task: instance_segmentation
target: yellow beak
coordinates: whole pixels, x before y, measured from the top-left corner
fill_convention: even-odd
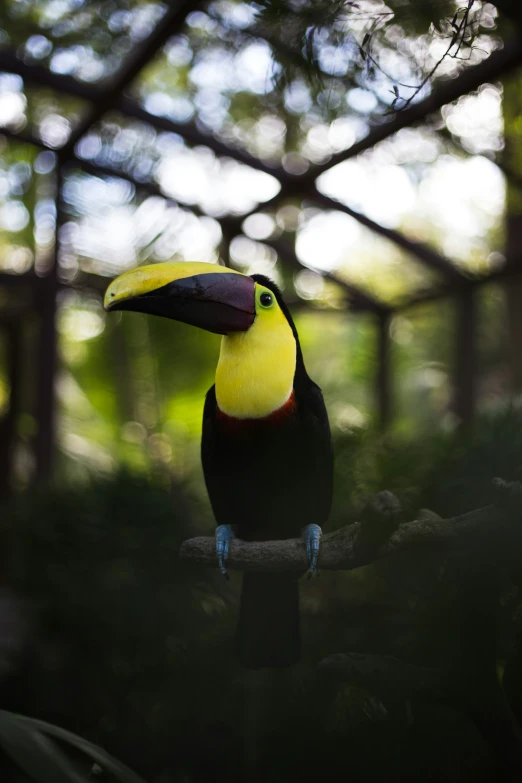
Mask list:
[[[105,310],[129,310],[162,316],[194,325],[215,333],[226,334],[236,331],[245,331],[252,325],[255,315],[255,283],[251,278],[233,270],[216,265],[196,262],[161,263],[144,266],[123,273],[110,284],[105,294],[104,303]]]

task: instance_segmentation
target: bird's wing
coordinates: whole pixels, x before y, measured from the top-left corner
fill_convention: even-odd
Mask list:
[[[322,526],[326,524],[330,513],[333,490],[333,451],[328,416],[321,389],[313,382],[309,380],[304,389],[300,389],[297,396],[300,414],[305,422],[307,461],[303,481],[310,481],[315,488],[313,510],[315,517],[312,521]]]
[[[201,456],[204,475],[207,491],[212,507],[217,525],[228,524],[232,521],[228,517],[227,497],[223,490],[223,479],[220,461],[218,455],[216,417],[217,417],[217,404],[214,384],[207,393],[204,404],[201,449]]]

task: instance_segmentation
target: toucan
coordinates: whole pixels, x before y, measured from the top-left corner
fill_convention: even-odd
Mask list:
[[[321,534],[330,512],[333,478],[333,461],[330,428],[322,392],[307,374],[295,324],[276,284],[261,274],[248,276],[226,267],[200,262],[167,262],[138,267],[117,277],[106,290],[104,305],[107,310],[126,310],[166,317],[222,335],[221,346],[214,384],[207,393],[204,406],[201,452],[205,482],[216,522],[216,550],[218,566],[226,576],[229,545],[234,536],[246,541],[278,540],[304,535],[310,575],[317,570]],[[298,574],[262,571],[244,573],[236,639],[238,659],[246,668],[282,668],[296,664],[300,654]]]

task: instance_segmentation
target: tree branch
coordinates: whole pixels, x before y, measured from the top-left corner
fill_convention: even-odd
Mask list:
[[[454,549],[482,542],[484,533],[488,536],[488,548],[494,543],[502,545],[505,538],[512,542],[513,536],[520,533],[520,526],[517,521],[519,514],[513,514],[512,509],[522,506],[520,485],[506,483],[496,478],[494,486],[499,499],[492,505],[445,520],[423,509],[417,520],[397,526],[400,507],[397,500],[390,492],[379,493],[372,501],[373,514],[363,513],[361,520],[323,536],[321,546],[320,567],[325,570],[351,570],[379,559],[412,550],[425,549]],[[301,539],[259,542],[246,542],[236,539],[231,542],[228,564],[230,568],[247,571],[268,571],[273,570],[306,571],[307,563],[304,544]],[[197,537],[183,542],[179,556],[184,560],[211,566],[217,566],[214,537]],[[389,531],[395,528],[383,543],[380,532],[374,533],[380,528]],[[379,502],[382,506],[380,515],[378,510]]]

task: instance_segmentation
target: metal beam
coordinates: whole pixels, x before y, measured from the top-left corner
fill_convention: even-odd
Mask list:
[[[283,185],[279,194],[269,202],[275,207],[283,198],[298,194],[305,197],[318,192],[314,186],[317,178],[323,173],[339,163],[356,156],[404,128],[420,122],[443,106],[476,89],[485,82],[492,81],[522,65],[522,45],[519,38],[507,42],[502,49],[494,52],[478,65],[464,69],[456,78],[442,82],[436,86],[427,98],[412,105],[404,111],[397,111],[391,120],[374,128],[360,141],[334,156],[325,164],[311,167],[305,174],[292,178],[291,186]],[[430,248],[418,243],[416,249],[410,248],[422,263],[426,263],[425,249],[430,253]],[[398,232],[389,239],[400,245],[402,235]],[[454,269],[448,273],[455,277],[459,276],[459,272]],[[423,258],[417,253],[420,247]]]
[[[480,86],[484,82],[494,80],[522,64],[522,46],[517,39],[506,43],[503,49],[494,52],[478,65],[464,69],[460,75],[435,87],[427,98],[412,105],[406,110],[396,112],[391,120],[372,129],[365,138],[331,158],[327,163],[311,167],[307,173],[299,176],[292,176],[279,167],[271,167],[254,157],[202,133],[193,123],[179,123],[169,119],[151,115],[134,102],[127,99],[120,98],[119,94],[137,74],[164,41],[173,33],[170,27],[184,18],[191,3],[180,0],[180,7],[170,12],[147,42],[147,49],[140,55],[136,55],[115,84],[107,91],[103,92],[97,87],[83,83],[72,77],[53,73],[40,66],[25,63],[11,51],[4,49],[0,50],[0,68],[19,75],[28,81],[49,87],[98,104],[103,103],[99,115],[117,106],[125,114],[136,117],[156,127],[178,133],[194,143],[203,144],[212,148],[219,154],[239,159],[236,155],[246,155],[245,163],[253,167],[259,167],[276,177],[298,183],[303,189],[325,171],[343,161],[356,156],[405,127],[413,125],[452,101]],[[218,149],[212,145],[220,145]]]
[[[77,142],[88,130],[95,123],[108,111],[114,108],[123,92],[139,73],[160,50],[165,43],[181,26],[188,12],[200,4],[194,0],[177,0],[175,6],[169,9],[150,35],[124,63],[122,67],[102,93],[91,110],[72,132],[68,140],[62,148],[63,160],[72,153]]]
[[[70,162],[92,175],[100,175],[121,178],[133,184],[136,188],[157,196],[189,210],[198,216],[209,216],[196,207],[188,206],[165,195],[158,186],[152,183],[145,183],[135,180],[132,176],[113,170],[107,166],[103,167],[74,158]],[[369,310],[376,313],[380,313],[386,310],[386,305],[357,287],[332,274],[318,270],[318,274],[333,281],[349,294],[356,309]],[[271,241],[267,240],[262,243],[273,248],[281,258],[283,262],[300,271],[307,268],[299,260],[294,250],[290,244],[280,239]],[[223,239],[227,247],[223,257],[228,266],[228,248],[231,237],[240,234],[239,227],[243,220],[242,216],[226,218],[216,218],[222,227]]]
[[[410,253],[422,263],[449,278],[460,279],[464,277],[449,260],[428,246],[410,239],[398,231],[382,226],[364,215],[341,203],[321,193],[314,188],[310,199],[324,208],[344,212],[374,232],[388,239],[398,246]],[[174,203],[178,203],[199,216],[209,216],[198,207],[185,205],[164,193],[155,183],[135,180],[131,175],[116,169],[81,159],[74,153],[69,157],[72,163],[90,174],[117,177],[130,182],[140,189],[151,194],[160,196]],[[252,211],[242,216],[223,216],[217,219],[224,228],[226,223],[230,239],[241,232],[241,224],[248,215],[261,210],[265,210],[279,201],[280,193],[258,206]],[[0,129],[0,134],[12,139],[35,145],[45,149],[50,149],[42,141],[31,135]],[[204,133],[197,131],[201,139],[200,144],[214,144],[214,140],[209,141]],[[165,130],[173,131],[170,120],[161,120]],[[258,170],[269,171],[258,160],[255,166]],[[240,161],[247,165],[251,165],[245,157]],[[230,150],[226,147],[226,154],[230,156]],[[147,114],[143,109],[139,111]]]
[[[414,307],[446,298],[454,294],[456,289],[465,290],[515,277],[522,275],[522,266],[517,259],[511,259],[498,269],[486,276],[462,277],[457,284],[452,284],[448,281],[441,285],[419,293],[390,308],[361,289],[331,274],[316,272],[344,288],[347,286],[353,294],[355,290],[368,306],[363,308],[373,312],[384,311],[402,312]],[[185,205],[164,194],[156,184],[137,181],[132,176],[118,170],[74,158],[68,162],[92,175],[121,178],[150,194],[155,195],[192,212],[198,216],[209,216],[192,205]],[[31,272],[20,275],[0,273],[0,285],[13,286],[40,285],[43,280]],[[306,269],[296,257],[291,245],[280,240],[264,241],[289,262],[297,270]],[[245,216],[231,216],[217,219],[233,228],[243,221]],[[6,133],[10,137],[20,141],[18,134]]]
[[[190,211],[197,216],[209,216],[195,205],[186,205],[163,193],[157,184],[149,182],[138,181],[129,174],[116,169],[87,161],[72,155],[69,159],[69,164],[79,168],[89,174],[96,176],[116,177],[127,181],[134,185],[137,189],[162,198]],[[350,296],[353,309],[368,310],[375,313],[379,313],[392,309],[357,286],[342,279],[331,273],[327,273],[317,270],[320,275],[331,280],[344,289]],[[296,269],[306,269],[299,260],[290,244],[279,239],[272,242],[268,241],[264,243],[274,248],[278,254]],[[241,225],[246,216],[224,216],[215,219],[221,224],[223,236],[227,236],[229,242],[233,237],[241,234]],[[389,234],[392,230],[381,227],[359,214],[325,196],[319,193],[316,200],[323,200],[323,206],[330,206],[330,202],[337,208],[347,212],[366,224],[370,223],[377,227],[378,231],[389,238]],[[256,210],[263,209],[275,199],[261,205]],[[17,134],[9,133],[10,138],[18,138]],[[409,247],[411,240],[404,238]]]
[[[396,230],[386,228],[346,206],[320,193],[314,186],[315,179],[322,173],[343,160],[353,157],[401,129],[422,119],[445,104],[474,89],[486,80],[494,78],[522,63],[522,46],[516,41],[511,41],[500,51],[495,52],[479,65],[465,69],[457,78],[441,84],[424,100],[395,115],[393,120],[373,129],[364,139],[331,159],[327,164],[312,167],[307,173],[298,177],[290,175],[280,166],[272,167],[248,153],[232,147],[199,130],[195,123],[178,123],[168,118],[153,116],[135,102],[120,96],[121,87],[114,88],[109,106],[103,97],[91,97],[99,102],[97,109],[100,115],[108,108],[118,107],[126,116],[131,116],[149,124],[158,129],[179,134],[190,143],[208,146],[218,155],[231,157],[237,161],[275,177],[281,182],[281,191],[268,202],[252,211],[278,204],[285,196],[298,195],[318,201],[329,208],[343,211],[413,255],[423,264],[450,278],[457,280],[463,277],[460,271],[446,258],[425,244],[412,241]],[[70,77],[59,77],[60,89],[66,89],[72,94],[77,94],[77,81]],[[26,73],[27,78],[38,78],[42,84],[47,71],[37,74],[37,68],[33,65]],[[17,58],[10,54],[5,64],[12,72],[21,73],[22,68],[15,68]],[[75,146],[69,138],[66,149]],[[0,67],[2,64],[2,52],[0,52]]]
[[[332,156],[328,162],[314,167],[300,178],[303,184],[311,183],[321,174],[342,162],[356,156],[374,146],[403,128],[412,126],[438,110],[443,106],[476,89],[483,83],[497,80],[501,76],[522,65],[522,44],[519,37],[507,42],[502,49],[496,51],[476,66],[465,68],[457,77],[444,80],[438,83],[427,98],[411,105],[403,111],[398,110],[389,121],[373,128],[364,138],[347,149]]]
[[[522,48],[518,42],[509,42],[502,50],[495,52],[479,65],[464,70],[457,78],[434,89],[428,98],[395,115],[393,120],[372,130],[365,139],[336,156],[323,166],[313,167],[307,174],[300,177],[292,177],[279,167],[267,170],[266,164],[245,153],[239,153],[242,159],[238,158],[237,151],[199,131],[193,124],[177,123],[167,119],[154,117],[140,107],[128,101],[123,101],[123,110],[127,109],[132,115],[156,127],[178,133],[194,143],[205,144],[220,154],[224,154],[282,179],[282,188],[280,193],[268,202],[257,207],[255,211],[277,204],[284,196],[292,192],[306,190],[306,180],[314,180],[321,173],[342,160],[352,157],[401,129],[422,119],[445,104],[474,89],[485,81],[495,78],[522,63]],[[312,199],[322,201],[323,206],[343,211],[415,255],[421,262],[457,280],[463,276],[441,255],[421,244],[412,242],[401,234],[380,226],[364,216],[314,190]],[[77,89],[78,82],[70,77],[60,77],[60,87],[55,83],[57,89],[66,89],[79,97]],[[144,64],[138,55],[125,73],[125,79],[132,78]],[[29,71],[26,66],[25,74],[27,78],[43,80],[43,73],[36,74],[36,66]],[[109,92],[111,99],[121,91],[122,87],[120,83]],[[14,72],[18,72],[12,59],[5,66]],[[107,107],[107,93],[105,93],[100,116]],[[169,36],[162,24],[161,35]],[[30,138],[24,138],[29,143],[39,143]],[[13,139],[19,134],[8,133]],[[47,79],[49,74],[41,69]],[[179,7],[174,14],[180,15]],[[0,66],[3,56],[0,52]],[[150,38],[147,45],[152,45]]]
[[[258,158],[237,147],[233,147],[200,130],[194,122],[177,122],[165,117],[150,114],[135,101],[120,95],[120,87],[100,115],[108,110],[116,109],[126,116],[148,123],[156,129],[178,134],[191,144],[209,146],[217,155],[230,157],[255,169],[260,170],[286,182],[290,183],[292,177],[277,165],[271,166]],[[0,69],[21,76],[24,81],[53,89],[98,105],[102,103],[107,104],[104,92],[97,86],[86,84],[72,77],[53,73],[40,66],[26,63],[9,50],[0,49]],[[79,139],[79,131],[75,131]]]
[[[22,130],[18,131],[13,131],[8,128],[0,127],[0,136],[4,136],[9,139],[18,142],[35,146],[39,148],[55,152],[56,150],[48,146],[40,139],[29,133]]]
[[[76,166],[90,175],[120,178],[133,184],[137,189],[162,198],[192,212],[197,216],[209,216],[199,208],[179,202],[164,194],[156,184],[138,181],[130,175],[111,168],[85,161],[74,156],[68,160],[69,165]],[[317,270],[318,274],[340,286],[349,296],[353,310],[365,310],[379,314],[391,310],[387,305],[356,286],[331,273],[324,272]],[[295,269],[301,271],[308,268],[301,263],[291,245],[281,240],[263,242],[268,246],[272,247],[278,254],[283,262]],[[238,234],[238,227],[243,220],[243,216],[215,218],[222,226],[223,237],[229,242],[229,237]],[[28,280],[27,276],[4,275],[5,282],[10,283],[12,278],[19,284]],[[86,285],[89,285],[89,278],[84,276]],[[40,280],[31,275],[31,280]],[[97,279],[95,287],[101,285]]]
[[[364,139],[335,155],[325,164],[313,166],[303,175],[292,177],[279,167],[268,167],[270,173],[277,177],[282,173],[284,179],[289,178],[298,182],[303,187],[312,182],[322,173],[340,162],[356,156],[405,127],[416,124],[445,105],[472,91],[485,82],[495,80],[522,64],[522,44],[516,39],[507,42],[502,49],[496,51],[478,65],[466,68],[456,77],[439,83],[427,98],[412,105],[403,111],[397,111],[389,121],[373,128]],[[122,112],[136,116],[153,125],[157,122],[167,123],[166,129],[181,135],[185,132],[189,141],[195,127],[190,123],[180,123],[153,116],[131,101],[119,100],[119,94],[137,74],[165,41],[173,34],[173,28],[183,20],[193,4],[186,0],[181,0],[176,10],[171,10],[139,52],[125,68],[120,77],[108,91],[101,91],[99,87],[81,82],[73,77],[54,73],[40,66],[24,62],[11,51],[4,49],[0,50],[0,68],[19,75],[27,81],[45,86],[97,104],[104,102],[100,114],[118,106]],[[234,157],[237,150],[204,134],[196,128],[194,143],[200,143],[212,147],[213,142],[222,145],[225,151],[217,153]],[[255,165],[252,160],[261,162],[245,153],[251,160],[247,165]]]
[[[24,60],[17,56],[14,51],[6,48],[0,48],[0,70],[15,74],[21,77],[25,82],[48,88],[81,99],[94,103],[100,99],[103,93],[99,86],[84,82],[70,76],[56,73],[36,64]]]
[[[312,198],[319,205],[328,209],[340,211],[352,217],[360,223],[374,232],[382,236],[413,255],[419,261],[426,266],[452,280],[460,280],[465,277],[460,270],[447,258],[425,244],[410,239],[400,232],[383,226],[348,206],[315,190]]]
[[[262,240],[264,244],[274,249],[283,262],[288,266],[296,271],[302,271],[308,269],[333,282],[344,290],[349,295],[351,307],[355,310],[363,310],[372,312],[378,315],[391,312],[392,308],[357,286],[332,273],[319,270],[313,270],[301,263],[294,249],[289,242],[281,239],[275,239],[273,240]]]
[[[127,117],[135,118],[151,125],[156,129],[178,134],[190,144],[207,146],[219,156],[231,158],[252,168],[268,174],[276,178],[281,182],[290,185],[294,178],[278,165],[271,166],[260,159],[237,147],[229,146],[209,133],[203,133],[194,122],[177,122],[165,117],[151,115],[136,102],[129,99],[122,98],[116,107]]]
[[[439,300],[453,295],[457,292],[471,290],[486,284],[500,282],[512,278],[518,277],[522,275],[522,268],[521,259],[513,258],[508,260],[500,267],[487,275],[473,276],[461,280],[458,285],[447,283],[421,292],[406,299],[401,303],[397,304],[394,309],[395,312],[402,312],[414,307]]]
[[[199,217],[209,217],[209,215],[198,207],[194,205],[188,205],[183,203],[164,193],[156,183],[152,182],[147,182],[138,180],[131,175],[123,171],[104,165],[96,164],[74,156],[68,159],[68,165],[73,168],[77,168],[92,176],[98,176],[122,179],[130,183],[138,190],[153,196],[161,197],[166,201],[187,210]],[[214,218],[219,222],[225,218]]]
[[[227,234],[231,238],[241,232],[241,227],[244,217],[240,215],[227,215],[216,217],[209,214],[196,205],[188,204],[169,195],[164,193],[160,187],[155,182],[137,180],[130,174],[108,166],[95,163],[73,156],[67,163],[72,167],[78,168],[91,176],[100,176],[123,179],[133,185],[138,190],[153,196],[159,197],[172,204],[190,212],[197,217],[210,217],[220,224],[223,235]]]

